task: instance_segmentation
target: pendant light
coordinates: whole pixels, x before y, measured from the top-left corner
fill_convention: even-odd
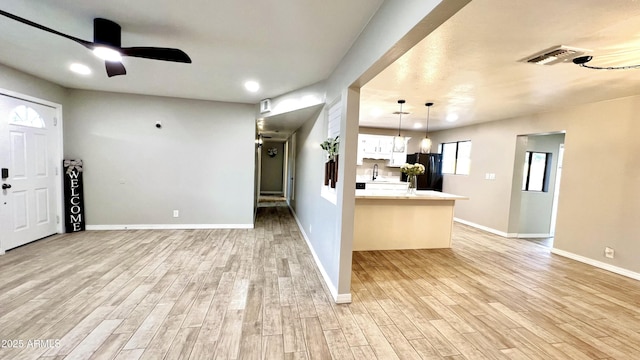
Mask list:
[[[430,102],[429,102],[424,105],[428,108],[427,120],[425,138],[421,140],[420,148],[420,152],[423,153],[430,153],[431,149],[432,142],[428,135],[429,124],[430,112],[430,107],[434,105],[434,103]]]
[[[402,114],[408,114],[407,112],[403,112],[402,109],[403,104],[407,101],[401,99],[397,101],[400,106],[400,111],[393,113],[399,115],[398,135],[393,138],[393,152],[405,152],[406,140],[406,138],[401,136],[401,128]]]

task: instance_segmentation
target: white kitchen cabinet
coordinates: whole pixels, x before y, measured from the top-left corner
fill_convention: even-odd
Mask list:
[[[397,152],[393,153],[393,136],[364,134],[359,134],[357,165],[363,165],[363,159],[374,159],[389,160],[387,166],[399,166],[405,163],[406,151],[401,153]],[[409,137],[404,139],[408,141]]]
[[[359,134],[359,144],[358,153],[363,155],[361,156],[365,158],[378,159],[391,159],[392,141],[393,138],[388,136],[378,135]]]

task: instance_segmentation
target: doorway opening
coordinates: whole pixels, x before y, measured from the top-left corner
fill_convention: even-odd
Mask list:
[[[553,247],[553,240],[557,218],[558,201],[560,194],[560,188],[564,150],[565,132],[558,133],[520,135],[517,140],[513,179],[514,186],[519,187],[512,192],[509,236],[528,240],[549,248]]]
[[[288,146],[287,141],[279,140],[268,140],[266,139],[262,142],[260,158],[260,181],[258,207],[271,206],[286,205],[286,196],[288,160],[287,152]]]

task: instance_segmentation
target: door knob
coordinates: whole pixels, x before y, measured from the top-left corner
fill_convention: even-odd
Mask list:
[[[2,188],[3,190],[7,189],[11,189],[9,188],[13,187],[9,184],[2,184]]]

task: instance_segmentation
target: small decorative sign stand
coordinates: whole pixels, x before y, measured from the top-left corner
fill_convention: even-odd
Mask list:
[[[65,222],[66,232],[68,233],[86,230],[85,229],[84,203],[83,194],[82,168],[83,164],[82,160],[63,160],[64,176],[65,211]]]

